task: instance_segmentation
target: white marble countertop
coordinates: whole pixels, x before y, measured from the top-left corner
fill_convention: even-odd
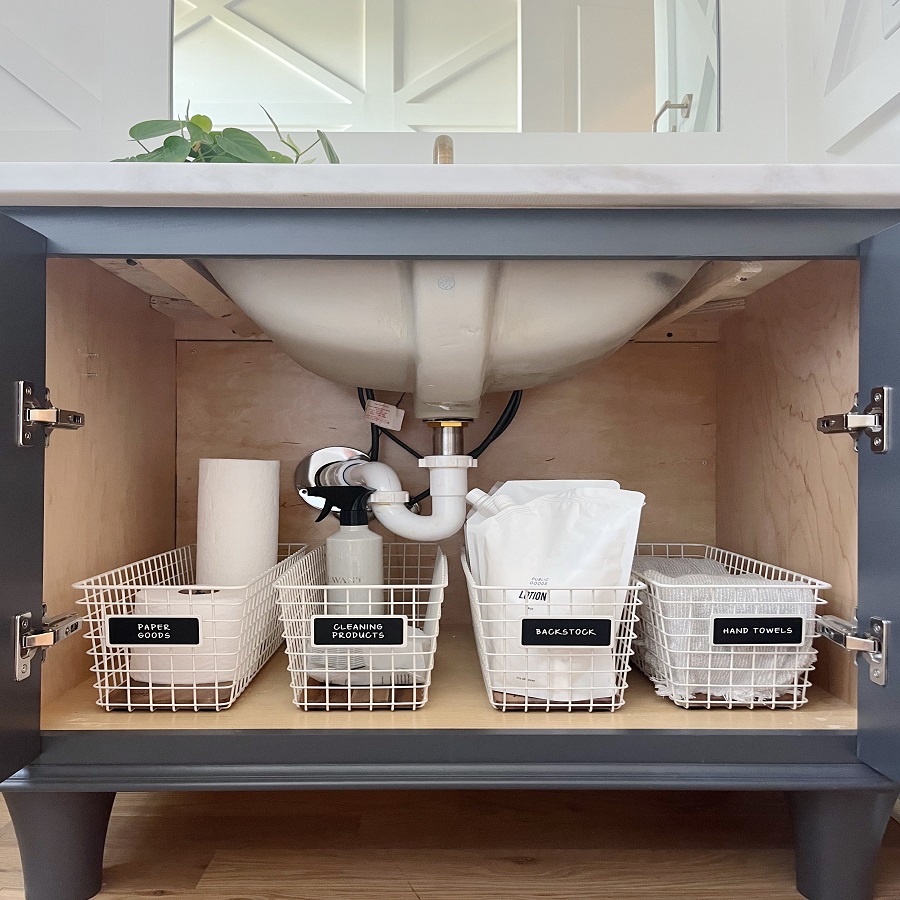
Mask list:
[[[209,207],[227,208],[446,207],[526,208],[531,207],[771,207],[900,208],[900,165],[506,165],[213,165],[110,163],[0,163],[0,206]]]

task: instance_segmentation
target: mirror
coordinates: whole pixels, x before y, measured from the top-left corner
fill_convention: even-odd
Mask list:
[[[272,128],[258,104],[262,101],[280,126],[298,132],[321,128],[330,132],[476,132],[587,133],[718,130],[718,0],[300,0],[174,0],[174,109],[181,112],[190,99],[192,110],[209,115],[215,123],[269,132]]]

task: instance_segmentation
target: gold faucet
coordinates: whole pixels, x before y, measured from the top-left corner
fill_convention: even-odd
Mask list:
[[[435,138],[433,149],[433,164],[454,164],[454,148],[453,139],[447,135],[440,135]]]

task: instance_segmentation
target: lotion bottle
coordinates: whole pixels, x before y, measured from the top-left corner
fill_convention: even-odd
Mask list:
[[[358,585],[367,587],[349,587],[340,590],[328,589],[325,607],[325,614],[355,616],[382,615],[386,613],[384,599],[383,538],[368,528],[367,498],[373,491],[365,487],[349,486],[332,487],[311,487],[305,490],[308,495],[322,497],[326,504],[316,521],[323,521],[336,505],[340,508],[340,526],[338,531],[326,539],[326,577],[329,585]]]

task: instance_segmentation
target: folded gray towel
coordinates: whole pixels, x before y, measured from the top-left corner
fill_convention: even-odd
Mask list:
[[[815,591],[811,588],[753,575],[712,575],[717,587],[709,587],[710,575],[690,574],[673,576],[657,570],[646,570],[639,576],[650,585],[650,590],[642,593],[641,662],[646,674],[655,681],[660,695],[683,701],[702,695],[724,699],[736,703],[765,702],[794,690],[799,676],[813,665],[812,630],[801,646],[725,647],[712,645],[711,619],[716,616],[753,615],[782,615],[799,616],[810,622],[816,615]]]
[[[633,561],[632,568],[633,573],[639,577],[643,572],[654,571],[672,577],[694,574],[724,575],[728,574],[728,569],[718,561],[712,559],[688,557],[677,557],[635,556]]]

